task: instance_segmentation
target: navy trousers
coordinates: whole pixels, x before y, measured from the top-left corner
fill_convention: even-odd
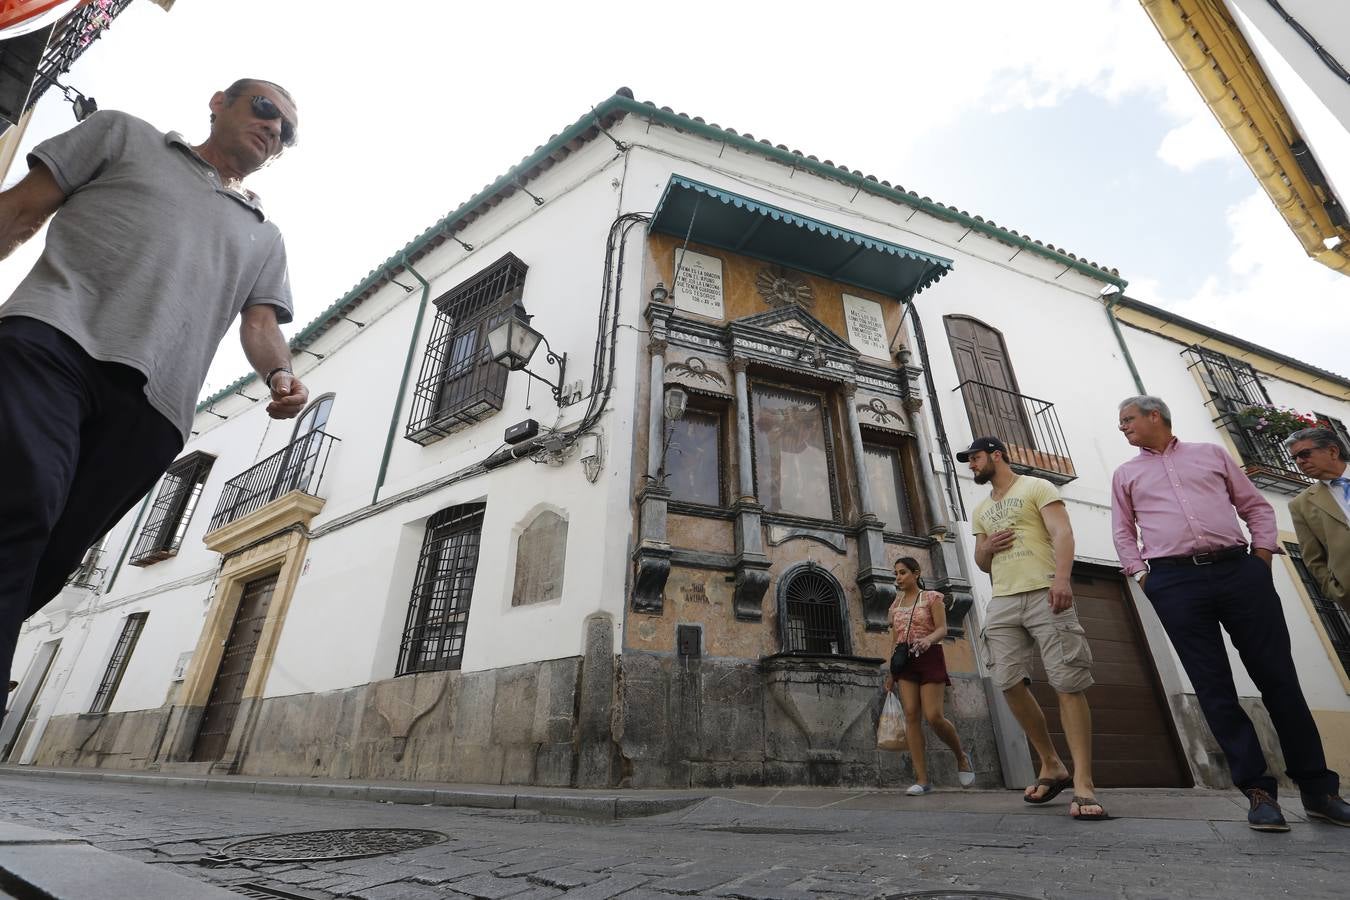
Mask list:
[[[150,406],[144,394],[144,375],[125,365],[96,361],[63,332],[28,317],[0,318],[0,469],[6,484],[0,488],[0,678],[0,710],[7,693],[11,667],[21,624],[57,595],[85,552],[149,491],[182,448],[182,437],[170,421]]]
[[[1321,738],[1302,691],[1291,654],[1290,636],[1269,567],[1256,556],[1242,556],[1203,566],[1156,565],[1146,578],[1146,591],[1193,685],[1205,719],[1227,759],[1235,785],[1244,792],[1257,787],[1276,797],[1276,779],[1271,776],[1254,725],[1240,706],[1227,651],[1219,629],[1226,631],[1260,694],[1278,735],[1289,776],[1305,795],[1338,794],[1339,776],[1327,768]]]

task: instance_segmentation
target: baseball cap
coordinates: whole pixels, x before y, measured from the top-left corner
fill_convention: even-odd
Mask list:
[[[1006,458],[1007,450],[1004,444],[997,438],[990,436],[976,437],[968,449],[956,453],[956,459],[961,463],[967,462],[972,454],[978,452],[991,453],[995,451],[1002,451]]]

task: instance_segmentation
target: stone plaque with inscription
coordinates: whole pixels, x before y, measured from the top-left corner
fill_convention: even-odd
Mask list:
[[[852,346],[865,356],[890,361],[889,344],[881,305],[874,301],[846,294],[842,294],[843,305],[849,341]]]
[[[676,247],[674,254],[676,275],[672,295],[674,306],[679,309],[719,319],[724,317],[723,267],[721,259],[692,251],[685,251]]]

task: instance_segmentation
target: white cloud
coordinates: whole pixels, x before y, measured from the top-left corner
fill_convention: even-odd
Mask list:
[[[1308,259],[1265,193],[1257,190],[1229,209],[1225,218],[1232,236],[1232,251],[1225,271],[1210,275],[1191,297],[1170,297],[1154,278],[1138,278],[1131,282],[1130,294],[1241,338],[1349,377],[1346,348],[1350,335],[1346,314],[1350,307],[1350,279]]]
[[[1232,160],[1235,154],[1234,146],[1207,108],[1166,133],[1158,147],[1157,154],[1162,161],[1184,172],[1190,172],[1205,163],[1221,160]]]

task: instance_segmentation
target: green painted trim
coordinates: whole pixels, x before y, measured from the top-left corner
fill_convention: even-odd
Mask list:
[[[1117,319],[1114,314],[1114,308],[1121,298],[1119,294],[1108,300],[1105,306],[1105,312],[1123,354],[1136,388],[1140,396],[1145,396],[1149,393],[1144,386],[1139,372],[1124,338]]]
[[[422,284],[422,296],[417,312],[413,331],[405,361],[396,401],[391,418],[376,482],[372,496],[372,505],[378,502],[380,490],[384,484],[401,413],[406,397],[408,381],[430,293],[430,284],[412,265],[405,256],[400,265]]]
[[[153,496],[161,483],[157,481],[154,487],[146,495],[137,514],[135,521],[115,567],[110,572],[106,585],[102,589],[102,593],[107,593],[111,590],[139,533],[144,516]]]
[[[353,302],[408,260],[419,256],[438,235],[449,232],[484,201],[507,187],[514,187],[520,177],[580,137],[608,115],[615,113],[630,114],[750,152],[780,163],[853,186],[867,193],[917,209],[944,220],[955,222],[981,234],[1044,257],[1094,279],[1124,289],[1127,282],[1120,277],[1060,251],[918,195],[887,186],[867,176],[813,160],[808,157],[644,103],[622,93],[611,96],[435,224],[381,264],[289,341],[292,349],[302,349],[321,332],[332,315]],[[198,404],[197,412],[203,411],[259,376],[250,372]]]

